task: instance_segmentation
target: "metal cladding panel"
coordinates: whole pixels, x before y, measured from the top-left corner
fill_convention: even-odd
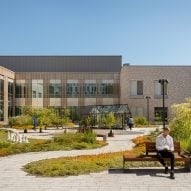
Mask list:
[[[122,65],[122,63],[121,56],[0,56],[0,66],[2,66],[11,70],[15,72],[120,72]]]

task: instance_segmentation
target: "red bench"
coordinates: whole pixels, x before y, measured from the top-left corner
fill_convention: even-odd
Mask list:
[[[145,146],[146,146],[146,154],[144,155],[138,156],[134,156],[126,154],[123,155],[123,168],[125,168],[125,162],[128,161],[158,161],[158,159],[156,155],[157,150],[156,149],[156,143],[154,142],[147,142]],[[189,157],[185,155],[181,154],[180,143],[181,142],[175,142],[174,145],[174,147],[175,161],[183,161],[185,165],[185,169],[189,172],[190,172],[190,167],[191,161],[190,157]],[[165,160],[169,160],[169,158],[165,158]]]

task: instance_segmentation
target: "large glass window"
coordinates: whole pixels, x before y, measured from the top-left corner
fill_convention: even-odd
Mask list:
[[[61,80],[50,80],[49,89],[49,97],[52,98],[61,98]]]
[[[18,82],[20,81],[16,82],[15,87],[15,97],[18,98],[26,98],[26,84],[23,82]]]
[[[80,87],[78,83],[67,83],[67,96],[75,97],[79,97],[78,96],[80,93]]]
[[[85,83],[84,88],[85,96],[95,96],[96,94],[97,89],[96,84],[90,83]]]
[[[32,80],[32,98],[43,98],[43,80]]]
[[[15,109],[15,116],[19,116],[22,115],[22,107],[20,106],[16,106]]]
[[[163,118],[163,107],[156,107],[154,108],[155,114],[155,121],[161,122]],[[164,115],[165,121],[167,121],[168,115],[168,109],[166,106],[164,109]]]
[[[8,81],[8,117],[12,117],[13,115],[13,81],[14,80],[10,79]]]
[[[4,121],[4,80],[3,76],[0,75],[0,121]]]
[[[138,81],[136,80],[132,80],[130,86],[131,84],[130,92],[132,96],[141,95],[143,95],[143,81],[139,80]]]
[[[112,83],[103,83],[99,85],[99,94],[104,95],[113,95],[114,93],[114,84]]]

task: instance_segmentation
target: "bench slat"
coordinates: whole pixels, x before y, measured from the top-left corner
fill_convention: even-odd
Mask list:
[[[146,142],[146,155],[148,155],[148,153],[153,152],[157,152],[156,147],[156,143],[154,142]],[[179,153],[179,155],[181,151],[180,146],[180,142],[174,142],[174,153]]]

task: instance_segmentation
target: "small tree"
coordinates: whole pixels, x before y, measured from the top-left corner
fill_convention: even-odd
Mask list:
[[[70,111],[68,108],[65,108],[61,110],[60,117],[60,123],[62,126],[63,129],[63,126],[68,124],[70,119],[70,114],[71,116]]]
[[[110,133],[109,131],[108,136],[109,136],[113,137],[114,135],[111,128],[112,128],[112,127],[115,123],[115,117],[113,112],[109,112],[106,116],[106,122],[110,129]]]
[[[15,125],[17,125],[21,127],[24,127],[24,133],[27,133],[27,126],[32,125],[32,120],[31,116],[27,115],[24,115],[16,117],[16,121]]]
[[[171,132],[173,136],[175,139],[180,141],[183,140],[189,140],[189,139],[191,136],[191,98],[187,98],[185,103],[179,104],[174,104],[172,107],[172,111],[173,117],[171,121],[170,122]]]
[[[111,130],[112,127],[115,123],[115,117],[113,112],[109,112],[106,116],[106,123]]]
[[[38,123],[40,127],[40,132],[42,132],[43,125],[44,127],[51,124],[52,123],[51,119],[52,121],[52,115],[54,114],[54,110],[49,108],[39,108],[35,110],[36,115],[37,117]]]

